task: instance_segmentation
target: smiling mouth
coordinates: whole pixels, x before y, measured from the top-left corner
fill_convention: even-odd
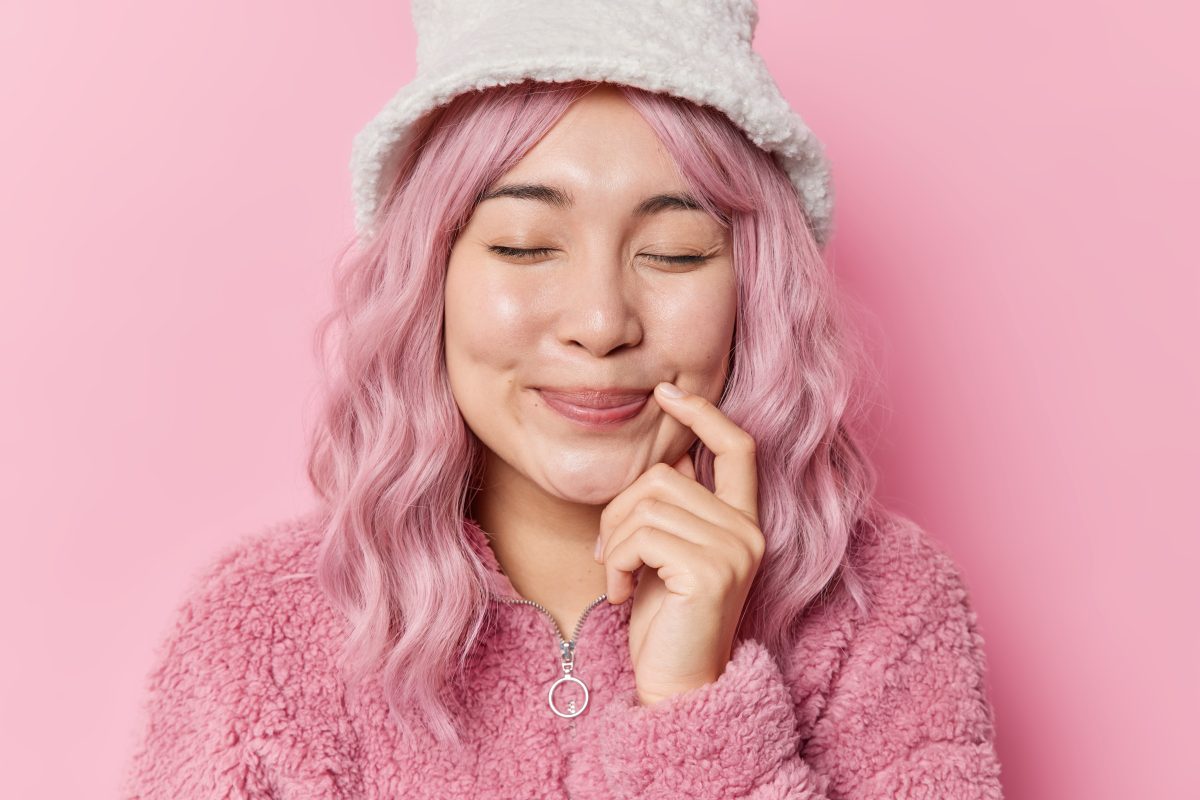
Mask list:
[[[567,392],[539,389],[537,391],[548,407],[563,417],[585,427],[604,428],[614,427],[637,416],[647,405],[651,393],[615,392]]]

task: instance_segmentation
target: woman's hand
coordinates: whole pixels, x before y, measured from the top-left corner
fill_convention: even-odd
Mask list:
[[[663,391],[666,383],[657,385],[654,396],[664,410],[692,430],[714,454],[715,494],[695,480],[694,466],[687,452],[672,465],[655,464],[612,500],[602,513],[596,559],[606,566],[608,601],[619,604],[634,595],[629,626],[630,648],[640,702],[645,706],[717,680],[730,660],[734,636],[752,582],[763,556],[765,541],[758,523],[755,441],[704,397],[687,393],[676,399]]]

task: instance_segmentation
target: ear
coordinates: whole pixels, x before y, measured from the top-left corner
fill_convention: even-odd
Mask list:
[[[689,452],[685,451],[682,456],[673,463],[672,467],[686,476],[694,480],[696,476],[693,463]]]

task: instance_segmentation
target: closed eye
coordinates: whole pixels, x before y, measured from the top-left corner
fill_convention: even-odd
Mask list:
[[[516,248],[497,245],[492,245],[487,249],[501,256],[517,258],[532,258],[546,255],[555,252],[553,248]],[[696,264],[707,260],[712,256],[702,255],[691,255],[677,256],[643,253],[644,257],[666,263],[677,264]]]
[[[496,245],[491,245],[489,250],[505,257],[527,258],[545,255],[553,252],[553,248],[542,248],[522,249]]]

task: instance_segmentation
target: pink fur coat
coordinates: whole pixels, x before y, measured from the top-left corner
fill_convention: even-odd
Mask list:
[[[311,577],[320,534],[301,517],[247,538],[226,552],[188,594],[150,674],[142,728],[124,777],[121,797],[166,800],[245,798],[348,800],[352,798],[618,798],[798,800],[937,798],[944,800],[1000,800],[993,712],[987,697],[983,643],[961,574],[949,556],[915,525],[900,526],[865,544],[856,557],[875,602],[873,613],[860,619],[849,597],[839,592],[806,613],[791,651],[775,656],[757,639],[740,642],[719,680],[645,708],[636,704],[626,631],[631,604],[598,603],[587,613],[576,637],[574,672],[591,690],[585,711],[569,720],[550,711],[546,690],[562,674],[558,635],[549,617],[531,605],[493,601],[494,622],[474,657],[465,699],[469,755],[455,759],[428,737],[404,738],[394,726],[378,684],[347,692],[335,668],[335,644],[346,628]],[[492,569],[498,591],[517,597],[476,525],[466,525],[473,545]]]

